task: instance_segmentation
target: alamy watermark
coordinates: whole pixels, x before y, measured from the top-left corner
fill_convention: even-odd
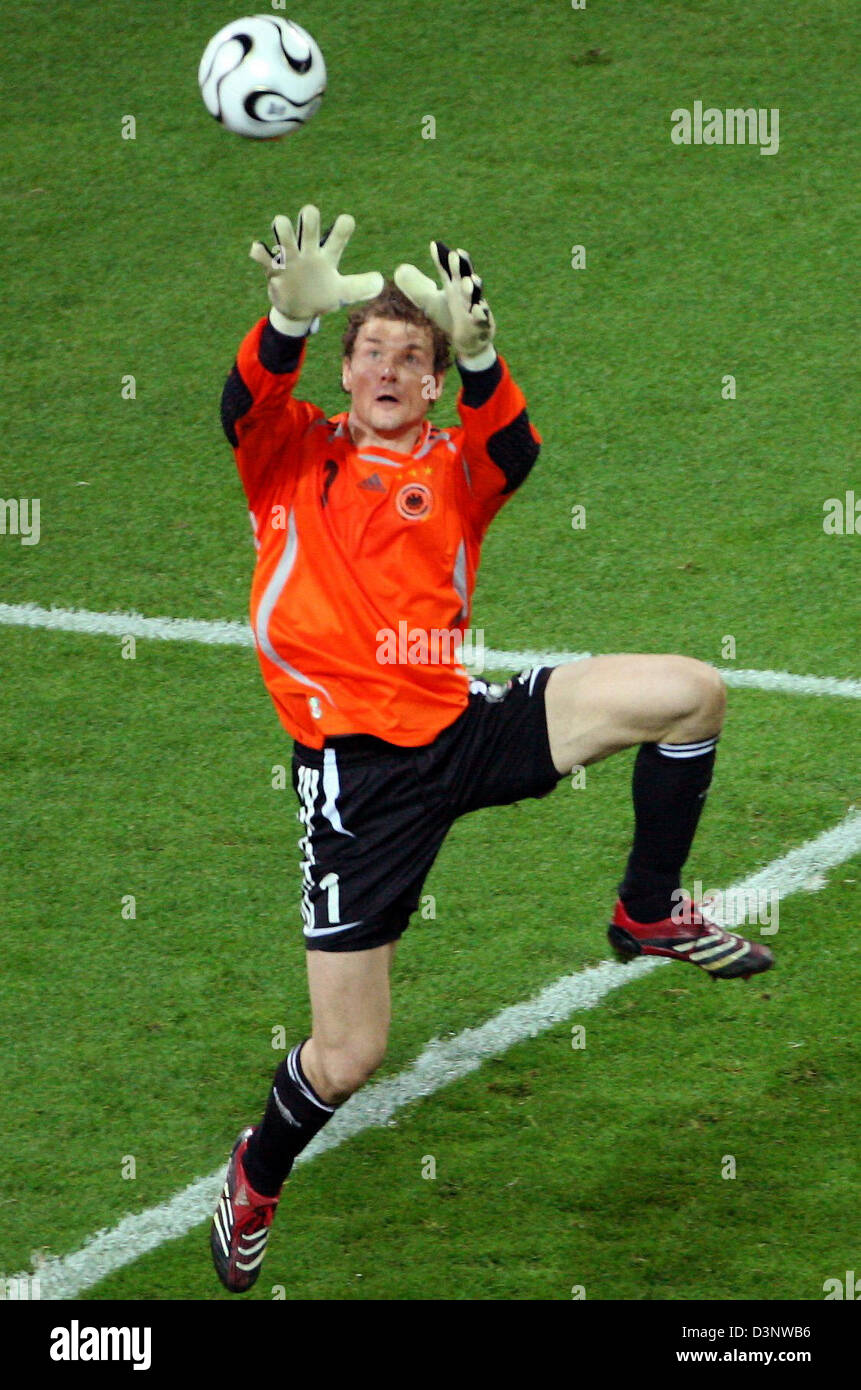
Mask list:
[[[833,1277],[825,1280],[822,1287],[825,1295],[825,1301],[834,1300],[844,1300],[861,1301],[861,1279],[856,1279],[854,1270],[848,1270],[845,1274],[845,1282],[839,1278]]]
[[[704,893],[702,882],[698,880],[694,883],[692,895],[681,889],[674,890],[672,896],[671,921],[691,926],[693,919],[693,913],[699,905],[708,916],[714,916],[724,923],[736,925],[748,924],[760,924],[760,934],[766,936],[775,935],[779,928],[779,890],[775,888],[764,888],[742,887],[724,891],[717,889]]]
[[[39,1300],[41,1296],[41,1288],[39,1276],[22,1275],[11,1277],[0,1275],[0,1301],[26,1301]]]
[[[131,1362],[134,1370],[148,1370],[152,1362],[152,1331],[151,1327],[109,1326],[82,1326],[78,1319],[72,1319],[70,1326],[58,1325],[51,1332],[50,1358],[55,1361],[116,1361]]]
[[[825,534],[832,535],[861,534],[861,496],[856,497],[854,490],[847,490],[843,498],[837,497],[827,498],[822,505],[824,515],[822,524]]]
[[[376,659],[379,664],[406,665],[455,665],[464,663],[480,674],[485,668],[484,629],[463,629],[410,627],[406,620],[400,620],[396,628],[380,628],[376,634]]]
[[[0,535],[18,535],[22,545],[37,545],[40,538],[40,499],[36,498],[4,499],[0,497]]]
[[[680,108],[673,110],[670,117],[672,124],[670,139],[675,145],[758,145],[760,155],[775,155],[779,149],[779,108],[704,108],[702,101],[695,101],[692,109]]]

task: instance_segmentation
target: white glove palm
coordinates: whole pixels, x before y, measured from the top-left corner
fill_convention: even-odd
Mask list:
[[[272,252],[260,241],[252,243],[250,257],[263,267],[267,277],[269,298],[272,305],[270,319],[276,330],[296,336],[306,334],[317,316],[375,296],[383,289],[384,279],[378,271],[344,276],[338,270],[339,261],[355,227],[353,216],[341,214],[321,239],[319,210],[314,205],[307,205],[300,210],[295,233],[289,218],[277,215],[272,224],[276,247]]]
[[[496,322],[483,295],[482,280],[474,272],[470,258],[464,250],[452,251],[441,241],[431,241],[430,251],[440,277],[441,286],[437,287],[432,280],[411,264],[400,264],[394,272],[395,283],[401,291],[451,337],[455,355],[469,365],[489,365],[496,357],[492,346]]]

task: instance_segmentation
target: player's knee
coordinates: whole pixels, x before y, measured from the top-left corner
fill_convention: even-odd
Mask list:
[[[676,689],[679,716],[699,716],[703,723],[716,730],[722,726],[726,704],[726,688],[722,677],[716,669],[705,662],[692,658],[677,656],[669,659],[673,662],[673,681]]]
[[[362,1046],[353,1044],[349,1048],[325,1051],[320,1055],[319,1059],[328,1099],[334,1104],[341,1104],[364,1085],[381,1063],[385,1054],[385,1043],[368,1043]]]
[[[706,721],[717,729],[723,725],[726,707],[726,686],[722,676],[713,666],[697,660],[697,677],[700,689],[700,709]]]

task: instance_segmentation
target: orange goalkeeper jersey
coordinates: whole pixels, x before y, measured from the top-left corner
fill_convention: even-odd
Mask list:
[[[527,418],[524,397],[501,358],[484,372],[461,371],[463,383],[457,402],[460,426],[441,429],[427,421],[411,454],[353,445],[345,412],[328,419],[318,407],[294,397],[306,342],[277,333],[265,317],[246,335],[223,394],[222,417],[248,501],[257,552],[250,607],[251,621],[264,679],[284,727],[300,742],[320,749],[331,736],[363,732],[405,747],[426,744],[456,719],[467,703],[469,679],[448,636],[467,627],[483,536],[491,519],[530,471],[541,439]]]

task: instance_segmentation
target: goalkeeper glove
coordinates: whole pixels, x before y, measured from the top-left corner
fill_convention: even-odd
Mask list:
[[[462,250],[451,251],[442,241],[431,241],[430,251],[440,277],[441,287],[437,288],[432,280],[411,264],[399,265],[394,274],[395,283],[402,292],[450,336],[456,357],[468,368],[479,370],[492,364],[496,357],[493,343],[495,320],[483,295],[482,280],[475,274],[469,255]]]
[[[254,241],[250,251],[250,257],[263,267],[267,277],[269,298],[271,303],[270,321],[276,330],[292,336],[302,336],[309,332],[318,316],[356,302],[372,298],[382,291],[384,283],[381,273],[373,272],[343,276],[338,271],[339,261],[355,227],[355,219],[342,213],[321,239],[319,210],[311,204],[300,210],[295,233],[289,218],[277,215],[272,224],[276,247],[272,252],[262,242]]]

